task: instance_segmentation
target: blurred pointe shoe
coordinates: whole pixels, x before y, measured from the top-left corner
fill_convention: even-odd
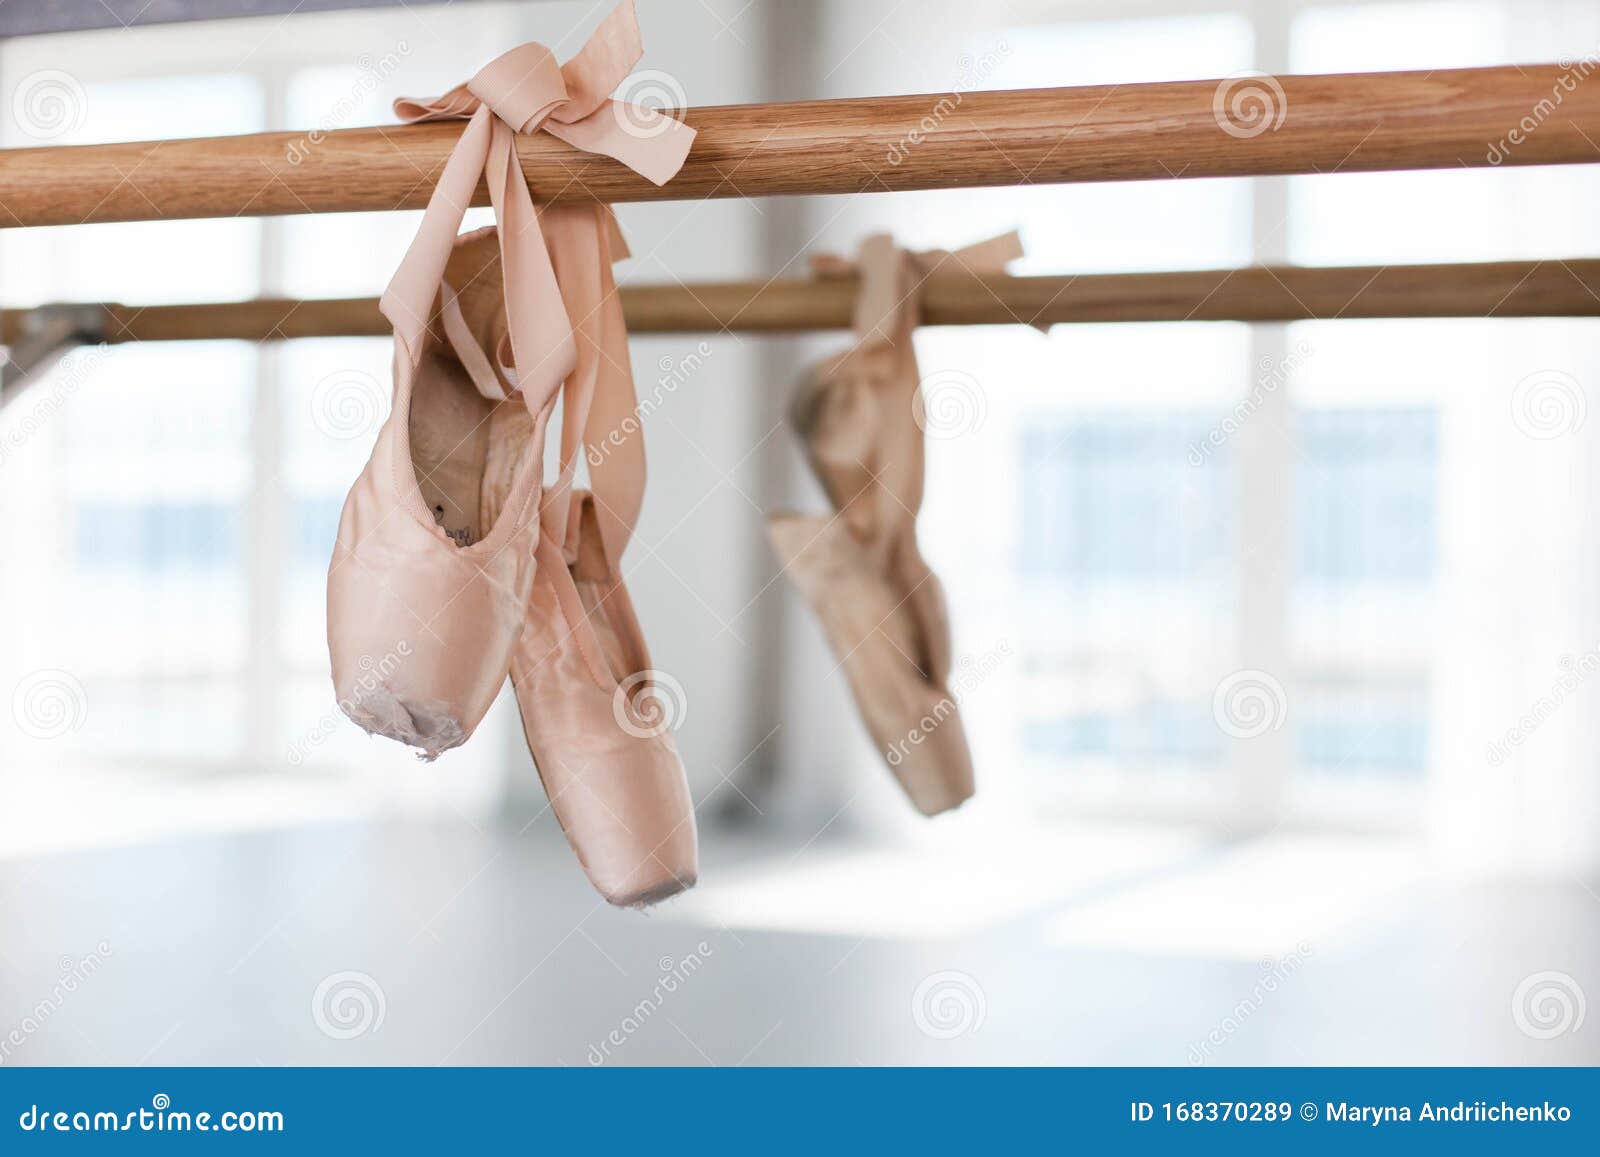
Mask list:
[[[890,580],[874,567],[867,552],[839,519],[783,514],[769,521],[769,535],[784,570],[817,614],[830,645],[843,668],[863,720],[877,749],[916,808],[929,817],[957,807],[974,793],[973,763],[954,699],[940,676],[936,678],[926,651],[930,632],[905,597],[905,583]],[[943,612],[935,580],[930,574],[923,585]]]
[[[951,632],[942,587],[918,551],[915,526],[923,495],[924,445],[917,407],[920,376],[913,346],[921,282],[946,261],[974,272],[996,272],[1021,251],[1015,233],[950,253],[908,254],[884,234],[868,238],[855,265],[824,257],[813,264],[820,276],[860,273],[853,348],[819,366],[798,391],[790,416],[811,467],[837,513],[830,519],[781,514],[770,521],[769,534],[782,565],[819,618],[874,743],[917,809],[929,816],[958,807],[975,792],[972,758],[951,687]]]

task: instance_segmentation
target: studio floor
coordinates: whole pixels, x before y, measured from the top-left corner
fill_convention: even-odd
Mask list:
[[[738,833],[707,839],[701,887],[650,912],[611,910],[593,896],[547,817],[495,823],[342,822],[176,839],[140,846],[31,855],[0,862],[0,1062],[11,1065],[502,1064],[564,1065],[1005,1064],[1592,1064],[1600,1062],[1600,1024],[1586,1023],[1586,993],[1600,993],[1600,889],[1582,880],[1492,885],[1438,881],[1390,839],[1284,835],[1222,846],[1181,831],[1084,825],[973,857],[971,848],[870,849],[824,838],[782,847]]]

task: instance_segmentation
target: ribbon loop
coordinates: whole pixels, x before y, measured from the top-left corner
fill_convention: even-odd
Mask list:
[[[556,109],[568,101],[568,94],[561,67],[549,49],[540,44],[530,42],[506,52],[483,67],[466,86],[471,94],[490,107],[494,114],[518,133],[532,132]]]
[[[483,104],[518,133],[533,133],[541,128],[574,147],[612,157],[659,186],[680,169],[696,134],[694,129],[659,110],[609,99],[644,55],[633,0],[623,0],[600,24],[577,54],[562,66],[548,47],[532,42],[513,48],[486,64],[471,80],[433,99],[399,98],[394,103],[395,114],[408,123],[469,118]]]
[[[695,135],[694,129],[652,110],[607,99],[643,55],[633,0],[621,0],[575,57],[561,67],[548,47],[532,42],[508,51],[484,66],[470,81],[432,99],[398,98],[393,109],[404,122],[470,119],[441,176],[417,235],[379,304],[395,329],[397,341],[413,361],[421,357],[421,346],[456,233],[479,180],[486,176],[498,223],[512,359],[524,401],[537,415],[577,366],[577,339],[561,300],[560,286],[516,150],[515,135],[543,130],[577,148],[616,159],[658,185],[680,169]]]

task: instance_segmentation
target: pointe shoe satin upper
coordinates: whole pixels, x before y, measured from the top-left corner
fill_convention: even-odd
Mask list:
[[[955,261],[975,272],[996,272],[1021,252],[1015,233],[951,253],[910,254],[896,248],[887,234],[868,238],[855,265],[822,257],[813,266],[823,276],[860,271],[855,346],[819,366],[801,386],[790,414],[811,466],[836,512],[827,518],[788,514],[772,518],[768,532],[786,572],[818,616],[879,753],[917,809],[930,816],[957,807],[975,791],[972,759],[949,680],[952,638],[942,587],[918,551],[915,522],[923,496],[924,444],[914,410],[920,378],[913,345],[921,282],[944,261]]]
[[[506,410],[527,412],[524,396],[504,400],[509,384],[501,379],[500,349],[478,345],[478,334],[492,327],[480,308],[469,321],[458,309],[443,308],[453,295],[444,277],[435,303],[426,303],[413,354],[396,342],[394,403],[367,466],[346,498],[330,571],[328,597],[329,641],[336,689],[342,709],[364,729],[408,743],[429,759],[464,741],[476,727],[503,683],[533,573],[542,449],[542,427],[507,425]],[[457,285],[469,285],[500,274],[495,232],[491,230],[456,241],[448,265]],[[487,481],[502,478],[497,518],[483,518]],[[498,383],[502,401],[487,396],[477,377]]]
[[[578,540],[563,550],[548,538],[541,541],[540,578],[534,583],[527,626],[513,651],[512,674],[527,741],[554,812],[592,883],[609,902],[622,906],[654,903],[694,885],[698,876],[697,831],[685,773],[671,737],[673,704],[659,696],[644,641],[621,575],[599,547],[592,517],[593,495],[574,492]]]
[[[566,66],[536,43],[509,52],[439,99],[395,103],[405,120],[469,118],[409,251],[380,304],[396,333],[394,407],[344,508],[329,581],[329,648],[341,707],[362,727],[417,747],[428,759],[468,738],[511,673],[531,748],[562,825],[595,886],[614,904],[646,904],[692,885],[697,873],[696,831],[684,771],[667,733],[636,725],[632,711],[652,693],[650,661],[617,566],[643,501],[644,461],[622,315],[609,265],[627,253],[610,209],[598,204],[535,208],[515,155],[515,132],[547,131],[571,144],[616,158],[659,184],[678,171],[694,133],[674,119],[607,99],[642,54],[631,0],[624,0]],[[481,176],[486,178],[499,226],[458,238],[461,217]],[[559,477],[542,485],[545,436],[559,402],[562,434]],[[576,465],[587,449],[592,492],[575,490]]]
[[[698,876],[696,825],[684,770],[671,738],[672,706],[658,698],[650,656],[618,562],[631,536],[642,503],[645,474],[644,451],[622,311],[609,270],[613,258],[625,255],[607,209],[557,207],[545,213],[589,215],[566,228],[554,250],[558,268],[583,269],[593,275],[563,277],[562,290],[577,333],[577,365],[563,392],[559,477],[543,493],[537,563],[522,630],[513,647],[510,672],[531,754],[559,822],[595,888],[613,905],[644,905],[692,887]],[[574,488],[578,457],[586,456],[591,490]],[[580,260],[598,251],[600,260]]]

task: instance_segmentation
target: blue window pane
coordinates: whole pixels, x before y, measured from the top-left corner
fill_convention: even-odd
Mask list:
[[[1175,413],[1125,412],[1043,418],[1022,434],[1022,526],[1020,569],[1025,578],[1062,584],[1111,579],[1178,581],[1214,566],[1232,563],[1233,476],[1227,444],[1209,448],[1203,457],[1194,450],[1222,420],[1223,411],[1196,411]]]
[[[1436,564],[1436,527],[1437,417],[1434,408],[1413,409],[1305,410],[1296,415],[1300,453],[1297,469],[1298,566],[1301,577],[1320,583],[1369,583],[1413,585],[1430,583]]]
[[[323,568],[327,566],[331,557],[343,501],[339,497],[325,496],[298,497],[293,500],[290,517],[294,565]]]
[[[241,558],[240,531],[244,510],[235,503],[133,503],[79,502],[75,512],[74,552],[77,565],[85,569],[130,569],[154,572],[172,569],[200,569],[237,566]]]
[[[1299,723],[1298,743],[1301,766],[1320,774],[1363,774],[1378,773],[1402,776],[1420,776],[1424,770],[1427,742],[1427,717],[1420,712],[1372,718],[1359,714],[1334,712],[1320,714]]]
[[[1081,757],[1104,757],[1138,765],[1216,765],[1223,754],[1223,737],[1215,725],[1209,702],[1152,700],[1124,712],[1079,714],[1026,722],[1022,738],[1027,755],[1045,760],[1065,761]]]

